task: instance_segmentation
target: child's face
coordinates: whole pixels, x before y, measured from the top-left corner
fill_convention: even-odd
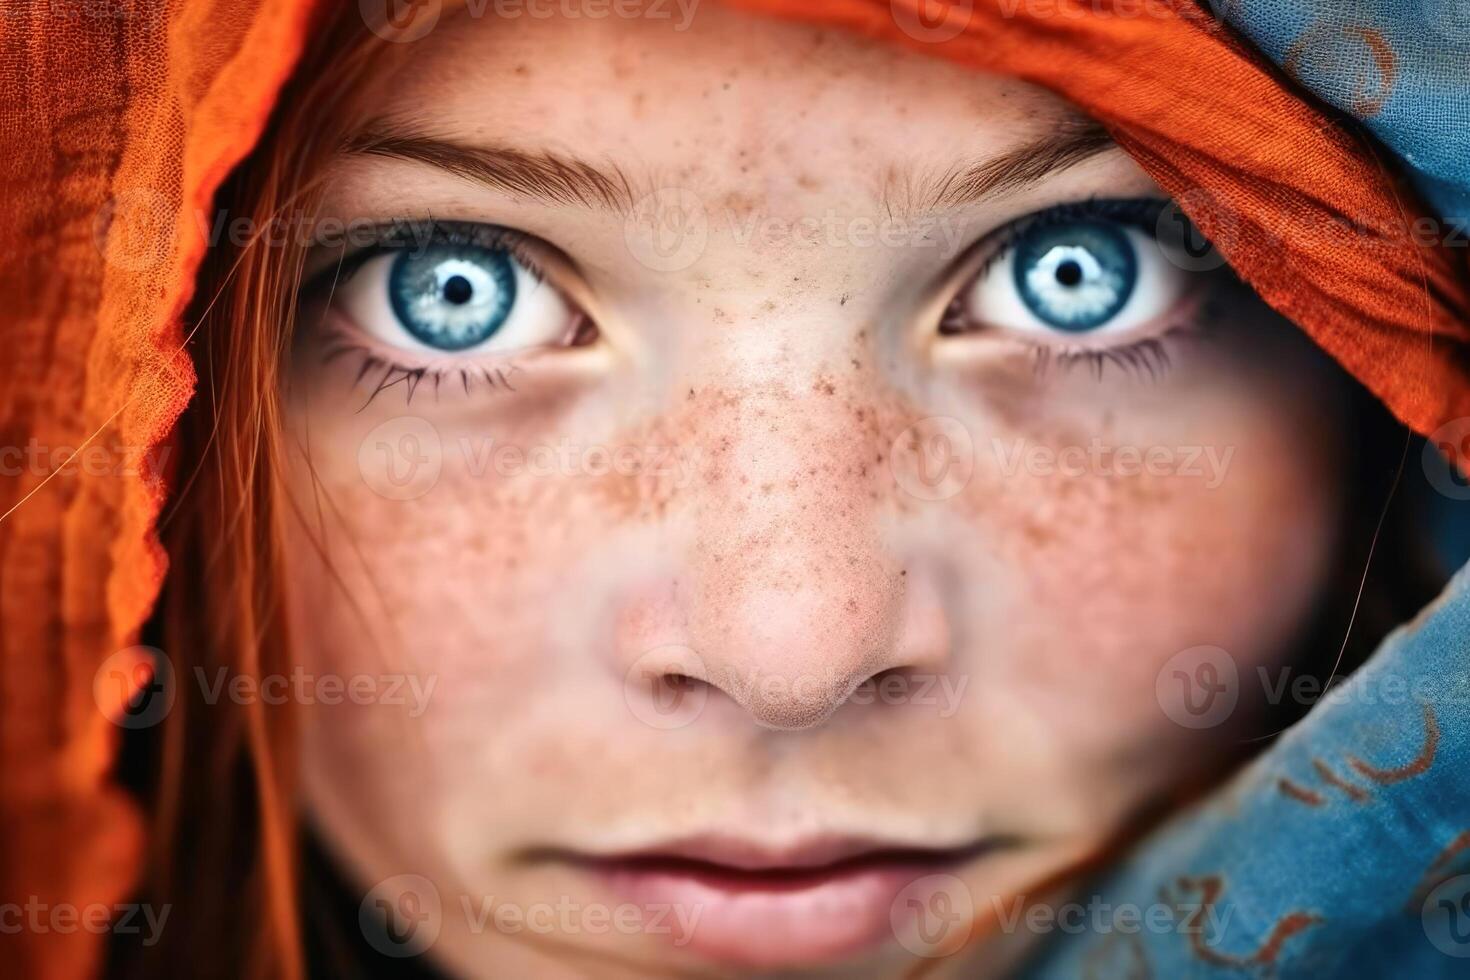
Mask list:
[[[346,259],[355,272],[307,304],[290,379],[291,617],[307,674],[409,678],[306,710],[306,788],[316,825],[362,892],[397,874],[422,875],[440,896],[433,956],[467,975],[574,976],[623,955],[644,975],[664,967],[821,968],[888,976],[915,962],[915,909],[998,912],[1117,832],[1128,817],[1237,743],[1257,668],[1282,657],[1318,594],[1340,516],[1337,383],[1315,352],[1218,273],[1190,272],[1153,242],[1159,189],[1046,93],[854,38],[725,13],[708,6],[681,32],[678,19],[448,18],[414,47],[373,128],[382,152],[345,155],[332,167],[327,214],[349,222],[409,223],[386,237],[409,248]],[[1240,676],[1241,708],[1194,730],[1170,696],[1200,645],[1226,650]]]

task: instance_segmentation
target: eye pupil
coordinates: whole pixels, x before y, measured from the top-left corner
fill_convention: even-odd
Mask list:
[[[473,287],[467,279],[459,275],[453,275],[444,283],[443,292],[445,300],[456,305],[462,305],[470,300],[473,294]]]
[[[1057,268],[1055,275],[1057,282],[1064,286],[1071,287],[1075,286],[1081,282],[1083,275],[1081,267],[1077,262],[1069,260],[1060,264]]]
[[[1050,328],[1072,333],[1095,331],[1119,315],[1127,305],[1139,278],[1138,256],[1125,231],[1112,221],[1079,221],[1042,225],[1026,232],[1014,247],[1014,274],[1016,291],[1027,309]]]
[[[392,266],[387,286],[393,311],[404,328],[415,338],[429,347],[445,351],[462,351],[485,342],[508,321],[516,300],[516,280],[512,258],[503,250],[456,244],[432,246],[420,252],[403,252]]]

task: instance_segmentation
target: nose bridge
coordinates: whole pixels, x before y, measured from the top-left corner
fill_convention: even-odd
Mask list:
[[[789,345],[764,354],[726,346],[717,374],[725,383],[704,392],[698,425],[711,464],[693,502],[694,534],[686,566],[692,573],[685,612],[692,639],[710,675],[706,679],[730,695],[763,724],[794,729],[816,724],[838,707],[858,683],[896,665],[903,596],[903,569],[884,544],[879,522],[884,499],[879,471],[881,426],[876,423],[875,386],[860,376],[861,359],[841,356],[846,370],[833,369],[834,358],[797,352]]]

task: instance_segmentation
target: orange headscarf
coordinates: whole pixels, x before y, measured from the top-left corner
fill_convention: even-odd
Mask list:
[[[222,180],[255,142],[312,25],[309,0],[121,0],[114,4],[14,3],[0,19],[0,78],[10,96],[0,108],[0,285],[6,329],[0,388],[0,764],[0,901],[111,903],[123,900],[136,880],[144,843],[137,809],[109,781],[117,734],[103,712],[125,694],[93,686],[101,664],[136,639],[166,569],[152,529],[168,488],[158,453],[195,385],[181,319],[206,242],[192,215],[204,213]],[[1363,138],[1296,93],[1287,81],[1188,0],[1111,4],[1078,0],[727,0],[752,11],[842,27],[1046,87],[1094,115],[1184,209],[1248,283],[1381,398],[1404,423],[1423,434],[1470,412],[1470,340],[1464,260],[1449,249],[1415,241],[1419,205]],[[100,964],[101,939],[93,934],[0,934],[0,958],[34,976],[87,976]],[[60,464],[82,448],[100,451],[100,468]],[[440,0],[417,0],[415,16],[439,15]]]

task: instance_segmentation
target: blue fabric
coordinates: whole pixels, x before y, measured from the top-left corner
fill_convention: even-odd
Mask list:
[[[1211,6],[1260,50],[1320,98],[1359,120],[1408,165],[1420,190],[1439,214],[1463,230],[1470,227],[1470,0],[1211,0]]]
[[[1177,918],[1162,927],[1127,933],[1111,924],[1054,936],[1027,976],[1061,978],[1392,977],[1470,977],[1470,670],[1470,574],[1463,569],[1434,604],[1389,637],[1371,661],[1209,801],[1178,816],[1106,879],[1085,890],[1109,907],[1178,907]],[[1188,914],[1211,895],[1215,903],[1192,923]]]

